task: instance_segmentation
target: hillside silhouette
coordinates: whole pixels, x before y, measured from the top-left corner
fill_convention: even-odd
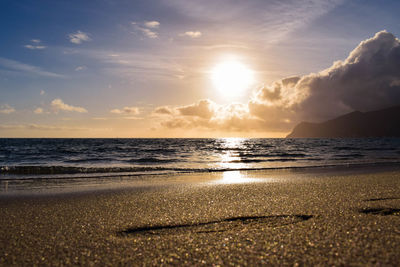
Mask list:
[[[369,112],[355,111],[321,123],[302,122],[294,127],[293,131],[286,138],[351,138],[374,137],[400,137],[400,106],[393,107]]]

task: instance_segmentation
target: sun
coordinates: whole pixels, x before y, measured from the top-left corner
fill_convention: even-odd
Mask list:
[[[217,65],[212,69],[211,74],[211,78],[214,85],[217,90],[221,92],[225,96],[240,96],[253,84],[254,80],[254,75],[252,70],[245,65],[239,61],[235,60],[228,60],[230,61],[225,61]]]

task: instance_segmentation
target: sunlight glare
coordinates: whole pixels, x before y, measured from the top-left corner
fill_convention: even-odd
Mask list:
[[[211,72],[211,78],[216,89],[220,91],[224,96],[239,96],[243,94],[251,85],[254,81],[254,75],[252,70],[240,62],[236,60],[229,60],[221,63],[214,67]]]
[[[250,179],[248,180],[242,175],[240,171],[228,171],[223,173],[222,183],[226,184],[241,183],[245,183],[251,181]]]
[[[227,171],[222,174],[222,179],[218,181],[216,181],[216,183],[221,184],[237,184],[252,183],[259,182],[263,181],[261,179],[249,177],[243,173],[239,171]]]

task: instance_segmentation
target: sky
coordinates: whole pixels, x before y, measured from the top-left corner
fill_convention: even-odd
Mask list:
[[[355,110],[368,111],[400,104],[400,16],[400,1],[344,0],[216,0],[161,0],[157,1],[107,0],[82,1],[74,0],[2,0],[0,7],[0,137],[284,137],[301,121],[320,122]]]

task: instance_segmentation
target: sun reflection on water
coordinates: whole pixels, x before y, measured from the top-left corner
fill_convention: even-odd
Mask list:
[[[242,169],[248,167],[247,164],[242,163],[241,160],[240,151],[244,149],[244,144],[245,138],[225,138],[224,137],[222,146],[225,150],[224,152],[219,155],[221,159],[219,164],[221,168],[228,169]]]
[[[229,170],[223,172],[221,179],[217,180],[216,183],[227,184],[234,184],[255,182],[261,180],[256,178],[250,177],[244,172],[239,170],[251,168],[249,164],[242,162],[243,153],[246,153],[248,148],[246,146],[246,138],[225,138],[221,140],[221,147],[223,148],[222,153],[219,155],[220,159],[219,166],[224,169]]]
[[[244,141],[245,140],[247,140],[244,138],[225,138],[221,139],[224,141],[224,147],[229,148],[235,148],[241,146]]]

